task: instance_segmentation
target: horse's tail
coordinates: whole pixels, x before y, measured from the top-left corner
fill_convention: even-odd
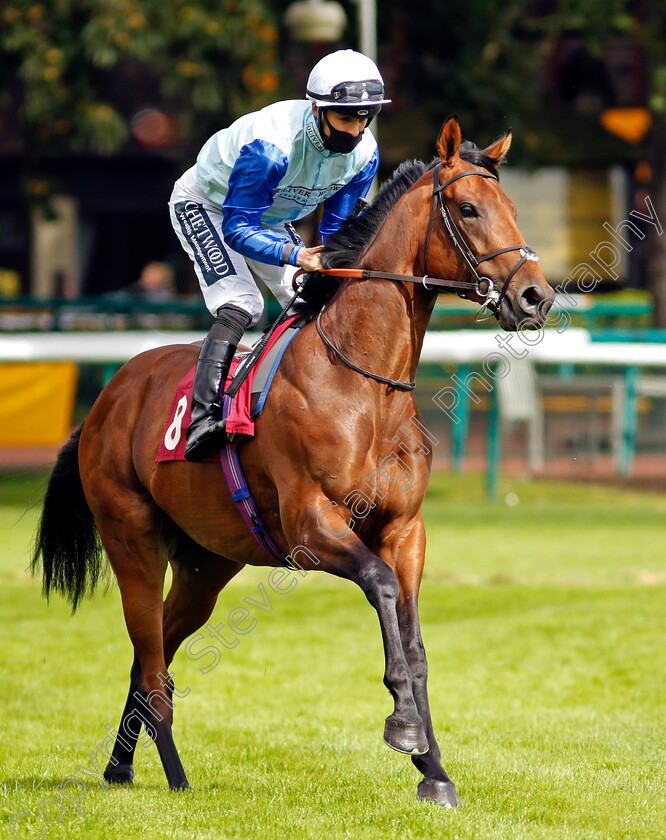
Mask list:
[[[93,592],[102,572],[103,549],[93,516],[84,494],[78,463],[79,442],[82,429],[82,424],[73,433],[59,453],[48,483],[34,544],[30,568],[34,575],[42,565],[43,594],[48,598],[53,589],[71,601],[73,613],[83,596]]]

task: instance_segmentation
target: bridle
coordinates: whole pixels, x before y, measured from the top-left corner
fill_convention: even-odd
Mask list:
[[[497,176],[489,172],[474,170],[465,171],[440,184],[439,177],[442,162],[438,162],[433,169],[433,205],[426,238],[424,257],[424,275],[420,277],[365,269],[322,269],[314,273],[356,279],[382,279],[406,282],[421,283],[426,290],[454,291],[461,296],[470,291],[482,298],[483,302],[475,317],[479,322],[493,316],[498,318],[501,304],[506,296],[511,280],[526,261],[539,261],[536,252],[525,244],[506,247],[477,257],[472,250],[455,222],[443,195],[445,189],[459,179],[473,175],[498,181]],[[471,280],[463,281],[429,277],[427,273],[428,253],[438,207],[446,230],[454,248],[461,257],[467,268]],[[520,258],[509,273],[501,289],[497,289],[490,278],[479,274],[478,267],[483,263],[510,251],[520,251]],[[375,374],[356,365],[339,350],[324,333],[321,323],[322,309],[316,318],[316,328],[324,344],[337,355],[345,365],[367,377],[402,390],[413,390],[416,382],[395,380]],[[304,273],[300,270],[293,279]]]
[[[475,320],[485,320],[492,315],[498,317],[501,304],[505,297],[510,283],[517,272],[527,260],[538,261],[538,257],[535,251],[525,244],[502,248],[477,257],[472,251],[455,221],[443,195],[444,190],[453,183],[461,178],[473,175],[498,181],[497,176],[489,172],[474,170],[465,171],[440,184],[438,179],[442,162],[438,162],[433,171],[433,206],[425,244],[424,267],[427,276],[428,251],[438,205],[442,220],[454,248],[461,257],[467,268],[472,281],[469,285],[478,295],[484,298],[484,302],[476,316]],[[512,251],[520,251],[521,257],[511,270],[500,290],[496,289],[492,280],[479,274],[477,266],[500,255]],[[486,313],[485,318],[480,316]]]

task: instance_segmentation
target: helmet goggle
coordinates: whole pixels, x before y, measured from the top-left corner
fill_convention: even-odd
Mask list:
[[[346,105],[357,102],[377,100],[383,98],[384,91],[384,87],[382,82],[378,80],[365,80],[363,81],[350,81],[339,83],[332,88],[330,94],[316,94],[307,90],[307,94],[318,100],[325,100],[333,103]]]
[[[331,95],[333,101],[354,102],[377,99],[383,99],[384,87],[380,81],[376,80],[343,82],[332,88]]]

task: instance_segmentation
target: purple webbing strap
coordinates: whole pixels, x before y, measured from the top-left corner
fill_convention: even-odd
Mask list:
[[[239,461],[235,443],[225,442],[221,448],[220,457],[223,473],[231,496],[245,524],[253,538],[264,551],[288,568],[295,568],[273,540],[265,526],[250,492]],[[223,414],[227,416],[231,406],[231,400],[225,396]]]

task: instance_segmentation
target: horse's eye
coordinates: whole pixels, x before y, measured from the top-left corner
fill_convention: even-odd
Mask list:
[[[462,203],[459,208],[462,216],[466,218],[472,217],[477,215],[474,207],[469,203]]]

